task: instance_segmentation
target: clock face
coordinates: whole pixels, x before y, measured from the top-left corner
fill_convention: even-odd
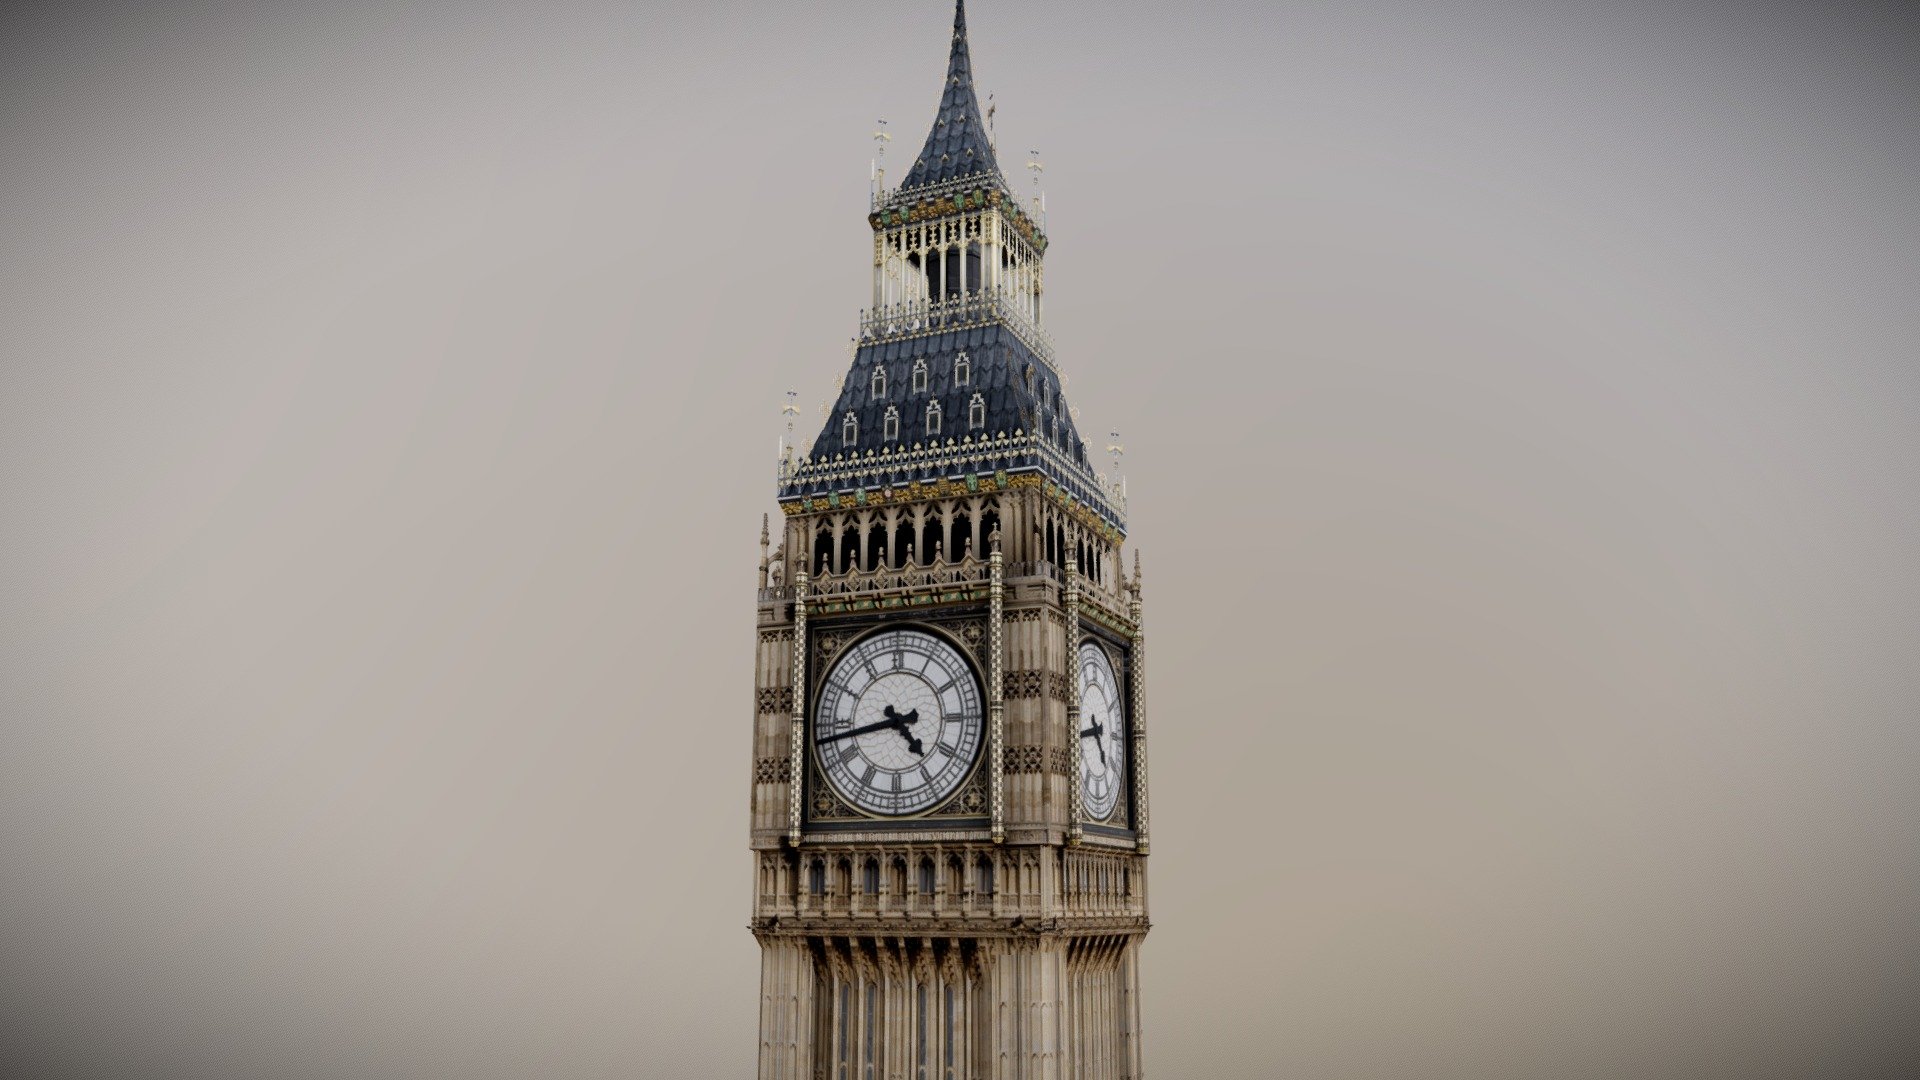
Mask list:
[[[925,631],[899,628],[868,636],[838,658],[825,678],[815,716],[813,737],[825,775],[837,793],[856,808],[878,815],[899,816],[921,813],[936,807],[957,789],[969,773],[982,742],[982,696],[971,668],[953,645]]]
[[[1124,761],[1124,714],[1118,682],[1106,651],[1095,642],[1082,642],[1078,655],[1080,707],[1080,763],[1083,807],[1091,818],[1104,821],[1112,816],[1119,801]]]

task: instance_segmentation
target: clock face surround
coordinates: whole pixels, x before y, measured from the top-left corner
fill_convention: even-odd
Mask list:
[[[1110,819],[1118,806],[1125,761],[1124,712],[1118,681],[1106,650],[1092,640],[1080,645],[1077,658],[1080,703],[1079,762],[1083,808],[1091,818],[1103,821]]]
[[[878,816],[910,816],[933,810],[954,793],[969,775],[983,742],[982,695],[972,668],[953,644],[923,629],[903,627],[871,634],[843,652],[827,672],[815,710],[812,738],[826,782],[851,806]]]

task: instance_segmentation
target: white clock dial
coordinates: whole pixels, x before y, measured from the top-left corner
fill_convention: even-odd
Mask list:
[[[971,667],[954,647],[930,632],[899,628],[870,635],[841,655],[827,674],[815,712],[813,738],[823,772],[834,789],[852,805],[873,814],[895,816],[917,814],[935,808],[959,787],[970,771],[982,742],[982,697]]]
[[[1091,819],[1106,820],[1113,816],[1119,800],[1125,755],[1123,705],[1116,676],[1106,651],[1096,643],[1090,641],[1081,643],[1078,655],[1080,707],[1080,766],[1083,807]]]

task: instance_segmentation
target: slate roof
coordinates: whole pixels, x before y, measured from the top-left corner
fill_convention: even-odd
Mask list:
[[[1090,469],[1085,446],[1066,406],[1057,377],[1003,324],[989,323],[966,329],[865,345],[858,351],[840,393],[809,456],[815,459],[950,437],[1040,432],[1061,454]],[[985,405],[984,423],[977,429],[969,425],[969,408],[976,393]],[[942,408],[938,436],[927,432],[928,405],[936,400]],[[927,362],[927,389],[915,392],[912,379],[917,360]],[[889,406],[898,410],[898,437],[885,439],[885,417]],[[850,414],[856,422],[859,434],[851,446],[844,441],[844,420]],[[970,364],[966,384],[956,382],[957,361],[964,352]],[[885,371],[884,394],[873,394],[875,367]]]
[[[991,322],[970,328],[863,345],[857,353],[841,391],[807,458],[823,466],[834,460],[893,455],[895,464],[880,463],[864,482],[834,481],[804,472],[781,485],[781,500],[820,495],[848,486],[890,486],[991,471],[1039,471],[1123,529],[1125,523],[1109,508],[1055,374],[1003,323]],[[986,468],[969,461],[965,446],[916,456],[911,463],[899,459],[916,444],[974,441],[1018,433],[1037,436],[1054,450],[1050,455],[1031,452],[998,460]],[[916,391],[912,380],[917,361],[926,361],[927,387]],[[928,405],[937,400],[941,406],[939,432],[929,432]],[[970,412],[976,393],[985,407],[984,423],[973,427]],[[898,425],[894,439],[886,437],[887,408],[897,409]],[[968,381],[960,384],[955,373],[963,353],[968,359]],[[884,393],[874,394],[873,372],[885,371]],[[856,422],[855,438],[847,443],[845,421],[850,414]]]
[[[901,183],[902,190],[978,174],[1001,177],[974,88],[964,17],[964,0],[957,0],[948,70],[938,113],[918,157]]]

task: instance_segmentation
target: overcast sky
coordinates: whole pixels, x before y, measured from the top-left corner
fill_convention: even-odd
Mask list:
[[[1792,1080],[1920,1074],[1913,1018],[1920,985],[1920,366],[1920,74],[1911,6],[1586,2],[1179,3],[974,1],[972,55],[1009,164],[1042,151],[1049,209],[1047,316],[1090,442],[1119,430],[1146,579],[1155,833],[1144,1008],[1152,1075],[1240,1080]],[[810,440],[867,296],[869,132],[885,116],[904,165],[936,107],[951,15],[945,0],[803,3],[324,3],[10,5],[0,25],[0,1047],[10,1073],[53,1078],[743,1077],[753,1069],[757,984],[746,823],[756,547],[789,388]]]

